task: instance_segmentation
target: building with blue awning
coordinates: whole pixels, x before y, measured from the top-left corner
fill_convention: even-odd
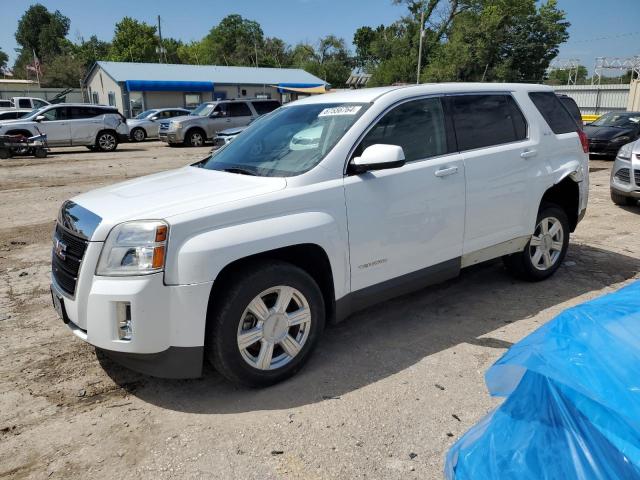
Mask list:
[[[269,98],[276,99],[284,103],[308,95],[322,93],[329,87],[325,81],[301,69],[275,68],[233,67],[226,66],[136,63],[98,61],[90,70],[84,80],[84,86],[92,103],[116,106],[126,117],[131,117],[142,111],[154,108],[177,107],[193,108],[203,102],[219,99],[234,98]]]

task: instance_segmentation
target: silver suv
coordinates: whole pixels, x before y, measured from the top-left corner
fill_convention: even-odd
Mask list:
[[[187,116],[178,117],[160,124],[159,139],[171,145],[183,145],[196,147],[203,146],[205,142],[214,138],[219,131],[234,127],[247,126],[253,119],[270,112],[281,106],[278,101],[266,99],[243,99],[241,100],[225,100],[203,103]]]
[[[0,135],[22,135],[30,137],[46,133],[49,146],[85,146],[92,150],[107,151],[112,151],[116,149],[119,143],[128,141],[129,131],[125,118],[113,107],[85,104],[57,104],[36,109],[24,117],[16,120],[4,121],[0,123]]]
[[[135,118],[127,120],[130,131],[130,136],[132,141],[139,142],[143,141],[148,138],[157,138],[160,124],[162,121],[166,121],[172,118],[180,116],[189,115],[190,111],[183,108],[163,108],[161,109],[155,109],[147,110],[137,115]]]

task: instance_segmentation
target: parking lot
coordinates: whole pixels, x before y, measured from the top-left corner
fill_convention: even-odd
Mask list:
[[[0,478],[124,478],[317,479],[334,478],[441,479],[444,455],[454,441],[499,402],[485,392],[483,373],[510,346],[566,308],[615,289],[639,277],[640,257],[640,207],[616,207],[609,198],[609,161],[592,160],[590,201],[587,215],[572,238],[567,258],[557,275],[544,282],[529,285],[506,275],[500,262],[489,262],[464,271],[460,278],[365,310],[336,326],[328,328],[308,366],[291,380],[264,390],[236,388],[208,367],[201,379],[184,381],[160,380],[133,373],[96,354],[95,349],[73,336],[57,317],[50,304],[49,283],[51,235],[58,207],[63,200],[85,191],[138,176],[180,166],[202,158],[210,148],[169,148],[158,142],[122,145],[115,153],[94,153],[82,148],[57,149],[46,160],[26,157],[0,161],[0,436]]]

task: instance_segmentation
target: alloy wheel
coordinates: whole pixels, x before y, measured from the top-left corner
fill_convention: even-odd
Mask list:
[[[283,367],[292,361],[300,352],[308,339],[312,321],[311,312],[307,299],[296,289],[288,286],[280,285],[266,290],[257,295],[249,304],[243,312],[237,331],[237,344],[243,358],[251,367],[261,370],[272,370]]]
[[[533,235],[530,242],[529,255],[530,255],[532,264],[537,270],[544,271],[548,270],[556,264],[562,253],[564,240],[564,233],[562,224],[557,218],[551,217],[546,217],[539,222]]]
[[[203,145],[203,138],[201,134],[197,132],[192,134],[191,133],[190,141],[191,145],[195,147],[199,147]]]
[[[115,137],[111,134],[109,133],[105,133],[100,136],[98,142],[101,149],[105,151],[109,151],[114,149],[116,145],[116,141]]]

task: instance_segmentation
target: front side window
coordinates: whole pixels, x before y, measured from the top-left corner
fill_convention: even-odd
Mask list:
[[[56,108],[52,108],[42,113],[47,121],[66,120],[65,110],[67,110],[63,107]]]
[[[235,117],[248,116],[252,116],[251,111],[246,103],[242,102],[235,103],[229,103],[230,116]]]
[[[152,116],[152,114],[156,113],[157,110],[151,109],[153,110],[147,110],[140,113],[136,116],[134,117],[137,119],[145,119],[148,117]]]
[[[354,156],[360,156],[367,147],[376,144],[390,144],[402,147],[405,155],[405,160],[409,162],[428,158],[444,154],[448,151],[443,108],[441,98],[427,98],[406,102],[396,107],[385,115],[365,136],[355,151]]]
[[[203,168],[241,174],[264,176],[283,177],[299,175],[315,167],[330,151],[369,106],[365,104],[343,103],[320,103],[294,106],[277,110],[257,120],[232,142],[227,145],[210,157],[194,165]]]
[[[525,118],[515,102],[510,95],[502,94],[475,94],[473,95],[460,95],[452,97],[452,105],[453,117],[458,145],[458,149],[462,151],[504,144],[524,140],[527,134]]]

